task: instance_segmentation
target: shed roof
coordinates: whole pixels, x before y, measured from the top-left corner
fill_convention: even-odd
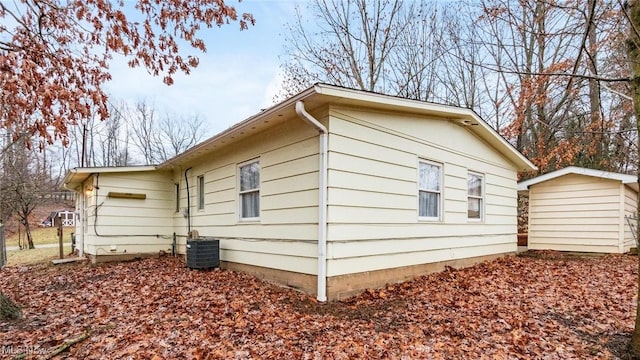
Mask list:
[[[523,181],[518,183],[518,192],[523,193],[528,193],[530,186],[558,178],[567,175],[572,174],[588,176],[596,178],[613,180],[622,182],[624,184],[628,185],[637,191],[638,191],[638,177],[634,175],[625,174],[592,169],[572,166],[570,166],[540,176]]]
[[[159,165],[158,169],[167,169],[187,163],[215,150],[240,140],[295,115],[295,104],[299,101],[303,101],[309,110],[329,103],[343,105],[362,106],[370,109],[394,111],[402,111],[425,115],[435,118],[456,123],[464,127],[487,143],[515,165],[518,170],[530,171],[537,169],[534,165],[472,110],[467,108],[432,103],[365,91],[350,89],[321,83],[315,85],[284,101],[262,111],[233,126]]]

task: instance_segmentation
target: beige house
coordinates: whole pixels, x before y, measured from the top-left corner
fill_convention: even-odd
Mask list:
[[[65,178],[66,187],[85,195],[78,197],[78,240],[80,249],[95,261],[163,252],[184,254],[188,233],[220,239],[221,266],[244,271],[315,294],[321,300],[342,298],[367,289],[441,269],[446,265],[463,266],[516,251],[517,172],[536,168],[471,110],[320,84],[257,114],[158,166],[114,168],[80,168],[70,171]]]
[[[626,253],[636,244],[625,216],[635,217],[637,210],[638,183],[637,176],[576,167],[568,167],[518,183],[519,193],[529,196],[528,249],[540,250],[547,249],[565,251],[609,253]]]

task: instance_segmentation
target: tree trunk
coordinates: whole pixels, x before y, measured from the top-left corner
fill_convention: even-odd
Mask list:
[[[603,135],[607,129],[604,126],[604,120],[601,114],[601,90],[599,81],[592,77],[588,82],[589,94],[590,116],[590,128],[600,130],[603,134],[592,134],[591,143],[597,145],[597,150],[592,155],[586,152],[589,167],[597,169],[607,169],[611,164],[607,163],[608,153],[608,137]],[[597,50],[597,35],[594,20],[596,9],[596,0],[589,0],[587,6],[589,13],[586,19],[590,19],[586,25],[585,29],[588,33],[586,47],[587,54],[596,54]],[[597,56],[589,56],[587,60],[591,74],[595,76],[598,75],[598,71]],[[594,124],[600,124],[600,128],[594,128]]]
[[[33,238],[30,230],[30,226],[28,221],[25,221],[25,231],[27,239],[28,247],[28,249],[35,249],[35,247],[33,242]]]
[[[12,320],[21,318],[22,314],[20,308],[8,298],[0,291],[0,321]]]
[[[627,42],[628,60],[630,64],[630,75],[631,79],[630,83],[637,129],[640,134],[640,38],[636,31],[640,31],[640,0],[629,1],[628,9],[630,21],[629,30],[629,35]],[[630,349],[633,356],[640,358],[640,296],[637,297],[637,305],[635,326],[631,341]],[[638,183],[640,184],[640,164],[637,164]],[[640,274],[639,272],[638,283],[638,295],[640,295]],[[638,151],[640,156],[640,137],[638,137]],[[640,225],[637,229],[637,236],[640,236]],[[637,205],[640,210],[640,196]],[[640,259],[638,265],[640,271]]]

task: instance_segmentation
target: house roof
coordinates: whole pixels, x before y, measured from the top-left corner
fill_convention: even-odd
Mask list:
[[[518,192],[523,193],[528,193],[530,186],[571,174],[581,175],[604,179],[620,181],[638,191],[638,176],[626,174],[605,171],[572,166],[571,166],[536,177],[518,183]]]
[[[215,150],[240,140],[295,115],[295,104],[299,101],[303,101],[307,109],[313,109],[329,103],[343,105],[362,106],[371,109],[383,110],[402,111],[425,115],[445,121],[450,121],[463,126],[480,138],[513,163],[520,170],[530,171],[538,169],[529,160],[484,121],[471,109],[438,104],[346,88],[324,84],[316,84],[290,98],[258,113],[195,146],[157,166],[161,169],[167,169],[187,163]]]
[[[137,172],[152,171],[156,170],[156,166],[132,166],[110,167],[83,167],[85,168],[77,167],[68,171],[63,180],[63,188],[70,190],[78,190],[84,181],[94,174],[101,173],[124,173]]]

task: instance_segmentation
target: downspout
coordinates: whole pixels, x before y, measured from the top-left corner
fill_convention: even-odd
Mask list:
[[[327,276],[327,256],[326,252],[327,248],[327,190],[328,168],[327,154],[328,146],[328,131],[326,127],[306,111],[302,101],[297,101],[295,107],[296,112],[299,117],[317,129],[320,133],[319,138],[319,194],[318,237],[318,263],[317,286],[317,300],[323,302],[327,301],[327,294],[326,292],[327,284],[326,280]]]
[[[78,256],[83,258],[84,252],[84,220],[86,204],[85,197],[85,193],[82,183],[80,187],[80,191],[77,191],[77,189],[70,188],[67,183],[63,183],[63,188],[67,190],[72,191],[76,194],[75,204],[76,210],[75,219],[75,234],[76,248],[78,251]],[[74,168],[73,172],[78,172]]]
[[[191,235],[191,214],[190,207],[191,209],[190,200],[190,194],[189,183],[187,174],[192,168],[191,166],[184,171],[184,177],[186,185],[187,205],[187,228],[188,232],[187,233],[189,238]]]
[[[100,173],[95,173],[92,180],[92,196],[94,197],[93,204],[94,204],[93,211],[93,226],[94,234],[96,237],[100,237],[97,231],[98,211],[99,207],[98,202],[99,178]]]
[[[85,242],[84,233],[86,217],[86,200],[85,193],[82,187],[80,191],[76,193],[76,204],[79,209],[77,218],[78,222],[76,225],[76,247],[78,250],[78,256],[83,258],[84,254]]]
[[[75,220],[76,249],[78,249],[78,257],[84,257],[84,222],[85,210],[87,206],[85,199],[85,194],[83,185],[80,185],[80,191],[68,187],[67,184],[63,184],[63,188],[72,191],[76,194],[76,203]]]

